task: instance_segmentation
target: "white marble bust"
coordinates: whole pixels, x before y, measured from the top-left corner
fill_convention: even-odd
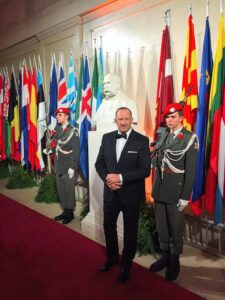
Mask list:
[[[120,107],[127,107],[131,110],[133,118],[133,123],[137,125],[138,119],[137,109],[135,101],[131,99],[121,91],[120,87],[121,83],[120,77],[117,75],[112,73],[106,75],[104,79],[104,93],[105,97],[100,105],[98,110],[95,115],[94,120],[96,127],[97,131],[105,132],[110,131],[117,129],[117,128],[114,122],[116,110]]]

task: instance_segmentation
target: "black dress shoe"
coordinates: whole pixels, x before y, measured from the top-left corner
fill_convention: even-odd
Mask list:
[[[169,266],[170,261],[170,257],[169,254],[163,254],[162,257],[150,266],[149,269],[152,272],[158,272]]]
[[[180,272],[180,268],[179,255],[171,255],[170,258],[170,263],[168,267],[165,275],[165,279],[169,281],[173,281],[176,280]]]
[[[110,270],[112,266],[116,265],[117,263],[118,265],[118,260],[115,260],[111,261],[107,260],[99,269],[100,272],[106,272]]]
[[[129,278],[129,274],[130,272],[131,271],[127,270],[122,269],[119,275],[118,279],[118,283],[121,284],[125,283]]]
[[[68,224],[69,223],[74,219],[74,216],[73,211],[72,213],[66,214],[66,216],[64,218],[62,223],[64,224]]]
[[[62,213],[54,218],[55,221],[59,221],[63,220],[66,216],[66,210],[64,210],[63,213]]]

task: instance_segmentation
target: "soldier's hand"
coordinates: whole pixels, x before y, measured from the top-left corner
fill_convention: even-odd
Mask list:
[[[72,179],[73,177],[75,172],[74,169],[69,168],[68,173],[69,178]]]
[[[45,148],[44,150],[43,148],[43,152],[45,155],[49,155],[53,153],[54,152],[50,149]]]
[[[178,209],[181,213],[188,204],[190,202],[187,200],[179,199],[178,203],[177,204]]]

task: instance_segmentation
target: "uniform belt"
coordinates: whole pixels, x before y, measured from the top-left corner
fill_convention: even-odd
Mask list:
[[[162,172],[170,174],[175,174],[174,170],[173,172],[169,167],[164,167],[164,169],[161,169]]]

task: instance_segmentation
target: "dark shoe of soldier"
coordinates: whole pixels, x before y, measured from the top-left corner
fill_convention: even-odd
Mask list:
[[[149,270],[152,272],[158,272],[169,266],[170,258],[169,253],[164,253],[161,258],[154,263],[149,267]]]
[[[74,218],[74,216],[73,209],[67,209],[66,214],[64,218],[62,223],[65,224],[67,224],[71,222]]]
[[[64,219],[66,217],[67,209],[64,209],[63,213],[62,213],[54,218],[55,221],[60,221]]]
[[[126,269],[121,269],[118,279],[118,283],[120,284],[124,284],[129,278],[130,272],[130,270]]]
[[[177,255],[171,254],[170,258],[170,262],[165,275],[165,279],[169,281],[173,281],[176,280],[179,274],[180,270],[180,268],[179,255]]]
[[[106,272],[110,270],[112,266],[116,265],[117,263],[118,265],[119,259],[114,259],[116,260],[107,260],[99,269],[100,272]]]

